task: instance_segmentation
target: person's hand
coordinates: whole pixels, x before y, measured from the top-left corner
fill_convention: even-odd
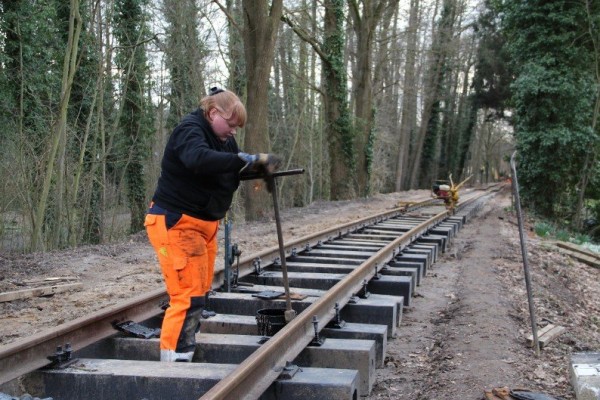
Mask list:
[[[271,174],[279,169],[281,165],[282,161],[279,157],[273,154],[263,153],[253,154],[249,154],[242,152],[238,153],[238,157],[243,160],[246,164],[241,171],[250,171],[258,173]]]

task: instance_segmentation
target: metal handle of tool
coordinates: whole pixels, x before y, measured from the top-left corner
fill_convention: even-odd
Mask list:
[[[276,178],[278,177],[302,174],[306,171],[302,168],[300,169],[295,169],[282,171],[278,171],[267,175],[263,173],[254,173],[242,174],[239,178],[243,181],[247,180],[260,179]]]
[[[231,241],[232,219],[228,212],[224,219],[224,236],[225,245],[224,264],[224,278],[223,289],[227,292],[231,292],[232,284],[235,286],[239,284],[238,282],[232,282],[232,267],[234,260],[234,255],[232,254]],[[305,169],[294,169],[290,170],[275,172],[269,176],[273,178],[283,176],[295,175],[304,173]],[[240,180],[268,179],[268,176],[263,173],[249,173],[240,175]],[[239,256],[238,258],[238,275],[239,273]]]

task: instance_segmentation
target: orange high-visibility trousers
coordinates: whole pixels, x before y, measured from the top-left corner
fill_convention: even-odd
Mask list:
[[[193,351],[195,347],[195,334],[199,327],[200,316],[205,304],[205,295],[211,288],[214,272],[214,266],[217,250],[217,234],[219,221],[205,221],[183,214],[174,226],[167,230],[165,215],[153,214],[146,214],[145,225],[150,242],[157,254],[166,286],[166,290],[170,297],[170,302],[165,314],[162,325],[160,339],[160,350],[173,350],[179,353]]]

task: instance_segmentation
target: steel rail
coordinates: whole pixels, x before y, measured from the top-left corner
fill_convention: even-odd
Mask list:
[[[397,216],[409,211],[413,211],[420,208],[440,202],[433,199],[429,199],[424,201],[414,203],[406,207],[398,207],[392,210],[381,213],[374,214],[352,222],[338,225],[317,233],[308,235],[292,240],[285,242],[284,249],[286,253],[290,253],[294,248],[315,245],[320,241],[328,240],[335,236],[340,236],[345,233],[379,221]],[[251,255],[244,258],[240,258],[239,267],[240,278],[254,272],[254,268],[253,264],[257,259],[265,262],[264,266],[270,264],[279,257],[280,251],[279,246],[277,245]],[[212,289],[220,288],[224,282],[224,268],[222,267],[215,270],[215,274]]]
[[[280,374],[288,361],[295,359],[300,352],[310,343],[314,336],[314,329],[312,323],[314,316],[321,324],[326,325],[335,315],[334,307],[337,302],[342,309],[354,294],[360,291],[365,279],[370,279],[375,273],[375,266],[391,260],[400,247],[413,241],[416,237],[421,235],[438,222],[448,216],[448,211],[443,211],[406,232],[374,254],[371,258],[361,264],[343,279],[327,291],[325,295],[321,297],[278,332],[249,357],[242,362],[235,370],[206,393],[201,399],[206,400],[210,399],[217,400],[257,399]]]
[[[159,305],[161,301],[169,300],[165,290],[160,289],[145,295],[137,297],[95,313],[74,320],[31,336],[0,347],[0,385],[8,382],[20,376],[50,364],[51,362],[47,357],[54,355],[57,347],[69,343],[74,350],[79,349],[114,334],[115,330],[112,326],[112,322],[122,322],[130,320],[139,321],[153,317],[161,311]]]
[[[295,359],[314,337],[313,316],[323,326],[329,323],[335,315],[335,303],[342,309],[353,296],[361,290],[364,280],[369,279],[376,274],[375,267],[381,264],[385,264],[395,256],[397,250],[401,250],[403,246],[407,245],[453,213],[446,210],[421,223],[392,241],[355,269],[342,280],[335,285],[309,307],[303,311],[240,364],[236,369],[202,396],[199,400],[235,400],[244,399],[251,400],[259,398],[264,391],[275,381],[284,369],[289,361]],[[490,193],[486,191],[462,201],[459,207],[463,208]]]
[[[162,312],[158,304],[169,299],[164,288],[160,288],[122,303],[43,331],[30,337],[24,338],[0,347],[0,385],[8,382],[20,376],[46,366],[52,362],[47,358],[53,355],[58,347],[69,343],[74,351],[79,350],[88,345],[105,338],[115,333],[112,323],[130,320],[138,322],[157,316]],[[400,214],[408,209],[416,209],[431,204],[431,199],[413,204],[409,207],[400,207],[390,211],[369,216],[357,221],[338,225],[323,232],[305,236],[289,242],[285,247],[286,252],[301,244],[315,243],[319,240],[327,239],[333,235],[351,231],[364,225]],[[279,247],[273,247],[254,254],[240,261],[240,277],[246,276],[254,271],[252,264],[256,258],[266,259],[275,258],[279,253]],[[213,288],[221,287],[223,280],[223,269],[216,273]]]

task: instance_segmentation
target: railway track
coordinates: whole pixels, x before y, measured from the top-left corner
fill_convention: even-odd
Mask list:
[[[156,329],[160,327],[161,306],[169,299],[162,289],[0,348],[0,392],[26,392],[59,400],[80,399],[353,399],[368,395],[372,388],[376,368],[384,364],[386,342],[397,336],[404,307],[409,306],[416,287],[422,284],[429,269],[464,223],[497,188],[467,194],[453,216],[439,202],[430,200],[406,206],[285,243],[285,261],[295,317],[287,323],[281,319],[286,306],[280,248],[272,248],[239,260],[226,292],[223,271],[216,274],[214,290],[208,305],[218,315],[202,321],[202,332],[197,335],[198,345],[193,363],[160,363]],[[118,332],[115,327],[128,321],[142,322],[143,328],[133,324],[133,333]]]

